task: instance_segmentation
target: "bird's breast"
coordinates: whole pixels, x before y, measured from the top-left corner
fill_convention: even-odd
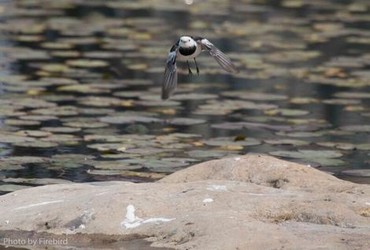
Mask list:
[[[179,53],[184,56],[189,56],[193,54],[194,54],[195,50],[196,52],[197,46],[191,46],[193,47],[183,48],[185,47],[180,47],[179,49]]]
[[[182,47],[180,47],[178,51],[177,58],[178,60],[185,61],[191,59],[192,59],[198,56],[201,51],[200,46],[195,46],[197,45],[190,47],[186,48]]]

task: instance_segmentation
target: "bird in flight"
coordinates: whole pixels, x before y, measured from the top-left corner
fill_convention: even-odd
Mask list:
[[[177,70],[176,61],[186,61],[187,63],[189,74],[193,74],[192,73],[189,63],[189,60],[193,59],[195,63],[197,73],[199,76],[199,69],[196,61],[196,57],[203,51],[208,51],[209,53],[217,62],[224,70],[230,73],[238,73],[239,71],[226,55],[215,46],[207,39],[202,37],[182,36],[172,47],[168,55],[166,63],[164,77],[162,87],[162,94],[161,96],[163,100],[168,99],[174,92],[177,86]]]

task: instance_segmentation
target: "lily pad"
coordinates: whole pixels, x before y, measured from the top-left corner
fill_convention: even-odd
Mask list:
[[[128,178],[141,178],[146,179],[157,180],[162,178],[167,175],[163,173],[143,172],[132,171],[122,170],[99,170],[91,169],[93,170],[88,170],[87,173],[91,175],[113,176],[117,176],[116,175]]]
[[[242,91],[226,91],[222,93],[223,96],[230,97],[235,97],[243,99],[259,101],[279,101],[288,99],[288,97],[284,95],[274,94],[264,93],[260,92]]]
[[[47,131],[53,133],[73,133],[81,131],[81,128],[71,127],[42,127],[41,130],[43,131]]]
[[[93,166],[97,169],[116,170],[137,170],[142,168],[142,166],[138,165],[131,165],[124,163],[123,163],[118,160],[119,161],[97,161],[95,165]]]
[[[57,147],[58,145],[58,143],[52,142],[48,142],[37,140],[38,141],[27,142],[23,142],[13,143],[13,146],[29,148],[48,148]]]
[[[206,120],[191,118],[184,118],[178,117],[180,118],[174,118],[170,120],[169,120],[166,122],[172,125],[176,125],[187,126],[199,124],[206,123]]]
[[[35,121],[29,120],[30,121],[25,120],[11,119],[6,119],[5,122],[6,125],[17,126],[36,126],[40,124],[40,122],[39,121]]]
[[[190,156],[188,157],[204,159],[205,158],[219,158],[224,157],[230,154],[226,151],[207,150],[192,150],[186,153]]]
[[[370,177],[370,169],[350,169],[352,170],[347,170],[341,171],[341,174],[349,176],[362,177]]]
[[[214,146],[220,146],[225,147],[229,146],[231,148],[230,146],[242,146],[241,148],[242,150],[244,146],[253,146],[261,144],[262,143],[258,140],[253,138],[249,138],[249,137],[242,140],[239,140],[235,141],[235,138],[229,137],[216,137],[218,138],[214,138],[202,141],[205,145]]]
[[[139,116],[129,115],[125,115],[127,116],[108,116],[100,118],[100,121],[111,124],[129,124],[137,122],[142,123],[150,123],[161,122],[161,119],[153,117]]]
[[[309,114],[309,111],[305,110],[291,109],[272,109],[264,112],[265,114],[270,115],[274,115],[291,116],[303,116]]]
[[[278,156],[293,158],[300,158],[298,159],[304,158],[308,159],[323,158],[336,158],[344,156],[340,153],[341,152],[330,150],[300,150],[296,151],[278,151],[270,152],[271,155]]]
[[[349,125],[340,127],[341,130],[355,132],[370,132],[370,125],[362,124],[364,125]]]
[[[83,59],[80,59],[76,60],[69,60],[65,63],[67,63],[67,65],[75,67],[90,68],[107,67],[108,65],[109,64],[105,61],[99,60],[91,60]]]
[[[18,164],[23,165],[21,164],[38,163],[45,163],[49,162],[49,159],[44,157],[30,156],[14,156],[10,157],[10,156],[8,157],[4,157],[0,159],[0,162],[5,162],[9,164]]]
[[[287,139],[278,139],[274,140],[264,140],[265,143],[273,145],[286,145],[301,146],[310,144],[310,142],[301,140]]]
[[[343,150],[356,150],[357,148],[357,146],[351,143],[339,142],[333,143],[335,142],[318,142],[317,145],[326,147],[342,149]]]

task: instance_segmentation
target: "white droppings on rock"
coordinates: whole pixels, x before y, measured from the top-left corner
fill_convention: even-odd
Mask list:
[[[155,218],[150,218],[145,220],[136,216],[135,213],[135,207],[131,204],[129,204],[126,209],[127,210],[126,215],[126,217],[121,223],[122,228],[123,226],[127,229],[135,228],[143,224],[148,223],[153,223],[168,222],[176,219],[174,218],[161,218],[163,217]]]
[[[203,200],[203,203],[210,203],[214,201],[212,198],[207,198]]]
[[[370,206],[370,202],[366,202],[365,204],[369,206]]]
[[[15,208],[15,210],[18,210],[30,208],[37,206],[41,206],[50,204],[64,202],[64,200],[56,200],[54,201],[49,201],[38,203],[28,205]]]
[[[168,222],[176,219],[174,218],[148,218],[150,219],[145,220],[142,222],[143,224],[148,223],[153,223],[164,222]]]
[[[234,160],[236,161],[238,161],[242,158],[239,157],[235,157]]]
[[[227,191],[227,187],[224,185],[209,185],[211,186],[207,187],[207,190],[212,191]]]

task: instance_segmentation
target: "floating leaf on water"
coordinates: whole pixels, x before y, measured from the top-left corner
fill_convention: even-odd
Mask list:
[[[214,146],[230,147],[231,149],[231,146],[253,146],[261,144],[262,143],[258,140],[253,138],[249,138],[249,137],[242,140],[235,141],[233,137],[216,137],[218,138],[214,138],[202,141],[205,145]]]
[[[68,122],[63,122],[63,125],[67,127],[85,128],[100,128],[107,127],[108,125],[107,123],[99,122],[91,120],[92,121],[78,121],[72,122],[74,121]]]
[[[258,92],[242,91],[226,91],[222,93],[222,96],[231,97],[235,97],[243,99],[258,101],[279,101],[288,99],[288,97],[284,95],[275,94],[263,93]]]
[[[48,64],[46,64],[39,68],[44,71],[56,73],[55,72],[61,73],[59,72],[65,72],[71,69],[66,65],[62,64],[50,63]]]
[[[95,164],[95,160],[94,162],[95,157],[93,155],[75,154],[55,154],[57,155],[53,155],[51,159],[51,163],[46,166],[49,168],[57,169],[76,168],[80,168],[86,166],[86,165],[91,166]]]
[[[327,132],[323,131],[317,131],[313,132],[277,132],[276,135],[283,136],[291,137],[302,138],[320,137],[324,135]]]
[[[345,111],[354,112],[364,111],[365,109],[365,107],[358,105],[348,105],[350,106],[346,106],[344,109]]]
[[[360,100],[350,99],[329,99],[321,101],[326,104],[339,105],[352,105],[361,103]]]
[[[141,91],[118,91],[120,92],[115,92],[114,95],[115,96],[129,98],[137,98],[141,96],[145,92]],[[158,98],[159,100],[159,97]]]
[[[0,134],[0,142],[3,143],[16,143],[27,142],[31,142],[35,140],[34,138],[26,136],[14,134]]]
[[[359,99],[370,99],[370,93],[362,92],[338,92],[333,96],[340,98],[344,98]]]
[[[89,148],[97,150],[101,152],[112,152],[123,151],[127,151],[125,150],[131,147],[131,145],[120,143],[96,143],[98,144],[93,144],[86,146]]]
[[[37,137],[35,138],[40,137],[46,137],[52,135],[52,133],[44,131],[34,130],[21,130],[17,132],[16,131],[15,135],[26,136]]]
[[[44,109],[35,109],[31,112],[34,114],[46,115],[65,116],[71,116],[78,115],[78,111],[76,107],[72,106],[57,106],[59,107],[55,107]]]
[[[310,144],[310,142],[300,140],[288,139],[278,139],[274,140],[264,140],[265,143],[273,145],[286,145],[301,146]]]
[[[302,62],[310,60],[319,57],[321,53],[318,51],[313,51],[293,50],[288,50],[290,51],[286,51],[271,53],[266,56],[266,60],[267,62],[278,63],[287,63]]]
[[[18,35],[20,36],[16,36],[14,39],[19,42],[39,42],[44,40],[44,37],[37,35]]]
[[[74,85],[71,85],[61,86],[57,88],[58,91],[75,92],[79,93],[94,94],[104,93],[108,93],[110,92],[109,90],[93,87],[88,84],[78,84]]]
[[[119,106],[122,104],[122,100],[118,98],[108,97],[101,97],[95,96],[92,96],[88,97],[83,97],[79,98],[78,102],[83,105],[91,107],[104,107]]]
[[[355,132],[370,132],[370,125],[366,125],[367,124],[363,125],[349,125],[340,127],[341,130]]]
[[[370,150],[370,143],[366,143],[362,144],[357,144],[356,147],[358,150]]]
[[[318,158],[314,159],[306,159],[319,164],[322,166],[331,166],[331,167],[344,165],[345,163],[344,161],[340,159],[326,158]]]
[[[94,163],[94,167],[97,169],[114,170],[137,170],[142,168],[142,166],[138,165],[130,165],[126,163],[123,163],[118,160],[116,161],[97,161],[95,165]]]
[[[75,67],[89,68],[106,67],[108,66],[108,63],[106,61],[98,60],[76,59],[78,60],[69,60],[65,63],[67,63],[67,65]]]
[[[50,52],[50,55],[54,57],[69,58],[77,58],[81,56],[80,53],[81,52],[70,50],[72,51],[56,51]]]
[[[182,133],[173,133],[169,135],[177,138],[197,138],[202,137],[202,136],[198,134]]]
[[[137,122],[142,123],[148,123],[161,122],[161,119],[152,117],[141,116],[127,115],[125,116],[108,116],[100,118],[100,121],[111,124],[128,124]]]
[[[307,160],[309,161],[318,163],[322,165],[329,166],[333,166],[340,165],[344,164],[344,161],[338,159],[334,159],[332,158],[337,158],[343,156],[340,152],[331,150],[300,150],[296,151],[275,151],[268,153],[274,156],[275,156],[300,159]]]
[[[176,151],[176,149],[170,149],[160,148],[148,147],[142,146],[144,147],[136,148],[129,148],[124,152],[135,154],[139,154],[143,156],[150,155],[158,155],[164,153],[166,153],[172,151]]]
[[[319,100],[315,98],[307,97],[294,97],[289,100],[290,103],[297,104],[306,104],[319,103]]]
[[[42,138],[40,139],[43,141],[50,142],[54,142],[59,143],[72,145],[77,144],[80,139],[79,137],[73,135],[67,134],[54,134],[48,137]]]
[[[52,50],[61,49],[72,49],[73,47],[73,45],[72,44],[56,42],[55,41],[53,42],[45,42],[40,44],[40,47],[47,49],[54,49]]]
[[[139,154],[123,153],[114,153],[104,152],[104,154],[100,155],[101,158],[106,159],[122,159],[135,158],[139,158],[140,156]]]
[[[317,142],[316,144],[320,146],[328,147],[332,148],[336,148],[344,150],[353,150],[357,149],[357,146],[351,143],[339,142]]]
[[[46,142],[38,140],[37,141],[25,142],[23,142],[13,143],[13,146],[29,148],[48,148],[57,147],[58,145],[58,143],[52,142]]]
[[[21,98],[14,100],[16,106],[22,107],[33,108],[51,108],[56,106],[56,104],[54,103],[48,102],[41,99],[33,98]]]
[[[172,125],[186,126],[199,124],[206,123],[206,120],[190,118],[184,118],[178,117],[180,118],[174,118],[167,121],[167,123],[171,124]]]
[[[193,158],[219,158],[224,157],[230,153],[226,151],[225,151],[205,150],[192,150],[186,153]]]
[[[265,114],[270,115],[274,115],[291,116],[303,116],[309,114],[309,111],[305,110],[293,109],[272,109],[270,110],[264,111]]]
[[[88,115],[104,115],[108,114],[116,112],[115,111],[114,109],[102,108],[79,108],[78,111],[79,114]]]
[[[149,133],[149,128],[148,128],[145,126],[141,124],[131,124],[129,125],[125,128],[126,133],[127,132],[133,134],[145,134]]]
[[[159,173],[157,172],[166,173],[170,173],[174,172],[179,168],[181,168],[189,165],[189,163],[177,161],[173,161],[152,159],[146,159],[142,162],[142,166],[153,171]]]
[[[123,177],[132,178],[137,178],[150,179],[155,180],[163,178],[163,177],[167,175],[162,173],[144,172],[140,172],[124,170],[99,170],[91,169],[93,170],[88,170],[87,173],[93,175],[113,176],[118,175]]]
[[[46,163],[50,160],[49,159],[45,157],[29,156],[7,156],[9,157],[4,157],[0,159],[0,162],[5,162],[9,164],[20,164],[37,163]]]
[[[86,52],[82,55],[86,58],[101,59],[103,59],[122,58],[123,54],[119,52],[115,51],[89,51],[91,52]]]
[[[348,176],[363,177],[370,177],[370,169],[350,169],[352,170],[347,170],[341,171],[341,174],[344,175]]]
[[[48,115],[25,115],[18,117],[23,120],[36,121],[42,121],[57,120],[58,118],[59,117]]]
[[[7,119],[3,122],[7,125],[16,126],[35,126],[40,125],[40,121],[27,120],[13,119]]]
[[[45,77],[43,78],[41,78],[40,81],[50,83],[52,85],[63,85],[78,84],[78,81],[74,79],[65,78]]]
[[[73,133],[81,131],[81,128],[69,127],[42,127],[41,130],[43,131],[47,131],[53,133]]]
[[[218,96],[213,94],[205,94],[192,93],[188,94],[178,94],[171,98],[173,100],[179,101],[188,100],[201,100],[214,99],[218,98]]]

